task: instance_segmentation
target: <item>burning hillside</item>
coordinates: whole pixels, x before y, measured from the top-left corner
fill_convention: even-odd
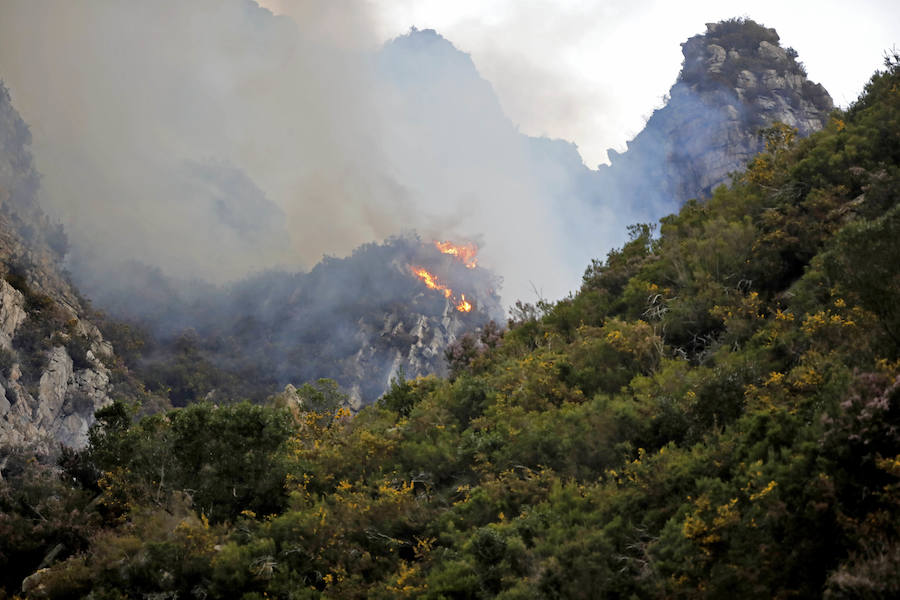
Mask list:
[[[204,360],[240,380],[247,389],[242,396],[262,398],[289,383],[297,385],[324,377],[333,378],[352,396],[357,406],[372,402],[386,390],[392,377],[402,369],[407,377],[445,372],[444,351],[458,336],[504,316],[498,294],[500,280],[489,270],[476,265],[475,245],[441,245],[413,237],[397,237],[380,244],[366,244],[344,258],[326,257],[308,273],[265,272],[230,286],[218,294],[201,293],[195,301],[177,291],[185,287],[158,281],[159,274],[151,270],[132,269],[134,289],[166,289],[167,293],[151,298],[144,294],[144,304],[106,302],[109,312],[123,319],[139,322],[155,333],[158,346],[178,348],[185,345],[183,332],[190,331],[190,361]],[[153,372],[153,389],[179,389],[176,365],[164,365],[149,356],[141,366]],[[194,390],[172,399],[177,405],[191,401],[190,393],[203,397],[219,387]],[[121,296],[131,299],[138,291]]]
[[[460,264],[470,271],[477,269],[477,245],[470,243],[458,245],[448,241],[434,241],[434,247],[445,257],[451,258],[454,262],[438,261],[439,265],[449,272],[455,272],[456,278],[460,286],[472,285],[470,280],[477,281],[477,277],[467,277],[461,274],[455,267]],[[468,299],[465,293],[453,291],[456,286],[452,287],[440,276],[433,271],[420,264],[411,264],[408,269],[428,288],[440,292],[453,306],[458,312],[467,313],[473,311],[472,293]],[[488,296],[493,295],[493,289],[489,288],[486,291]],[[427,244],[423,247],[427,250]]]
[[[464,293],[460,293],[458,299],[454,293],[453,290],[441,283],[437,276],[420,266],[412,266],[411,270],[428,288],[436,290],[442,293],[447,299],[452,301],[457,311],[466,313],[471,312],[473,307],[471,303],[467,301]]]
[[[477,268],[477,257],[478,247],[474,243],[470,243],[461,245],[456,245],[448,241],[434,241],[435,245],[441,253],[449,255],[464,263],[467,268],[472,269]]]

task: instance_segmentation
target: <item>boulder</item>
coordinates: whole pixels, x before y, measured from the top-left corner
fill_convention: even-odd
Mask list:
[[[776,45],[764,40],[759,43],[758,49],[758,53],[761,58],[771,61],[778,61],[789,62],[789,56],[785,50]]]
[[[715,44],[710,44],[707,48],[708,57],[706,62],[710,71],[715,72],[719,71],[726,59],[727,54],[724,48]]]

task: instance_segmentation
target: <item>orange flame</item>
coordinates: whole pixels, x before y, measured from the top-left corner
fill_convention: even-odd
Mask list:
[[[461,312],[470,312],[473,307],[471,303],[467,301],[464,294],[461,294],[460,300],[456,301],[452,290],[441,282],[436,276],[423,267],[419,266],[410,266],[411,271],[429,288],[439,291],[448,299],[454,303],[456,309]]]
[[[437,290],[442,292],[446,298],[450,298],[452,295],[452,290],[440,282],[437,277],[422,267],[416,266],[411,267],[412,272],[424,282],[427,287]]]
[[[473,243],[456,245],[449,241],[442,242],[436,241],[434,243],[440,252],[450,255],[464,263],[467,268],[474,269],[477,265],[477,257],[478,247]]]
[[[467,301],[464,294],[461,294],[461,298],[460,302],[456,305],[456,309],[461,312],[470,312],[472,309],[472,304]]]

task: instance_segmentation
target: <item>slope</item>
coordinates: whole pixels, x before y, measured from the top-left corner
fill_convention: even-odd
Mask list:
[[[444,351],[459,336],[503,315],[496,292],[501,282],[490,270],[467,264],[412,235],[364,245],[345,258],[326,257],[309,272],[268,271],[227,286],[174,281],[154,270],[135,264],[128,278],[120,281],[118,295],[107,294],[103,302],[113,315],[133,325],[125,334],[142,336],[142,349],[126,359],[152,392],[164,394],[176,407],[206,399],[224,403],[244,399],[260,402],[285,387],[330,378],[339,383],[355,409],[373,402],[389,387],[391,379],[402,372],[411,377],[445,372]],[[444,289],[431,289],[412,269],[426,269]]]
[[[61,225],[52,223],[37,203],[40,179],[34,168],[29,148],[30,132],[13,107],[8,90],[0,82],[0,272],[0,426],[0,451],[4,456],[11,447],[29,446],[40,453],[55,450],[60,443],[76,447],[86,445],[88,428],[94,421],[94,411],[110,402],[113,389],[111,378],[116,361],[112,348],[92,322],[78,294],[63,274],[60,265],[67,251],[67,239]]]
[[[776,125],[765,132],[767,147],[733,183],[663,219],[657,235],[649,225],[632,227],[630,242],[588,268],[580,293],[556,304],[521,305],[506,334],[465,338],[454,353],[451,378],[398,381],[381,401],[354,416],[295,404],[267,408],[194,406],[129,426],[119,404],[106,411],[83,461],[104,474],[99,480],[102,535],[82,538],[83,550],[26,579],[23,588],[35,598],[111,593],[265,597],[581,598],[586,597],[897,597],[900,548],[900,347],[898,330],[900,187],[900,56],[893,55],[849,111],[835,113],[823,131],[801,140],[790,127]],[[205,453],[218,439],[241,451]],[[27,530],[27,515],[12,510],[7,520]],[[159,469],[176,475],[163,483]]]

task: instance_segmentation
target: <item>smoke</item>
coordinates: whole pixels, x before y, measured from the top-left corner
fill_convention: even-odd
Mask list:
[[[114,314],[155,334],[131,365],[151,390],[168,390],[169,398],[177,404],[201,397],[214,390],[224,398],[246,398],[260,400],[284,386],[327,377],[334,379],[352,395],[355,404],[372,402],[388,388],[392,377],[402,370],[408,377],[445,372],[444,351],[454,338],[493,319],[501,323],[504,315],[495,291],[498,281],[489,270],[467,267],[464,261],[441,252],[434,244],[409,235],[358,247],[348,258],[325,258],[307,273],[271,271],[256,274],[224,287],[193,281],[175,281],[152,268],[133,263],[117,275],[117,288],[95,287],[104,293],[98,300]],[[449,293],[431,289],[411,274],[413,267],[426,269]],[[195,374],[187,387],[178,363],[187,357]],[[458,307],[463,296],[470,304],[468,312]],[[203,369],[202,361],[222,371]]]
[[[359,243],[385,234],[378,222],[365,218],[372,200],[364,194],[379,171],[377,145],[379,121],[366,97],[371,96],[367,59],[362,49],[306,33],[318,31],[319,14],[310,7],[303,29],[248,2],[113,3],[90,0],[86,2],[6,2],[0,10],[0,69],[25,120],[33,126],[35,162],[44,176],[44,207],[65,223],[76,245],[89,247],[95,254],[140,259],[179,276],[198,276],[218,281],[232,279],[262,265],[311,263],[325,252],[345,251]],[[231,206],[264,207],[252,228],[273,227],[252,241],[233,234],[233,222],[221,209],[223,192]],[[382,193],[378,199],[386,211],[396,212],[397,203]],[[270,218],[275,212],[285,215],[280,224]]]
[[[480,77],[468,57],[434,32],[414,32],[380,47],[364,2],[290,2],[290,16],[276,16],[252,2],[211,0],[132,3],[9,0],[0,7],[0,71],[22,116],[32,126],[36,167],[43,175],[41,205],[64,224],[72,241],[71,268],[77,278],[99,286],[104,279],[89,272],[104,272],[125,261],[140,261],[172,276],[224,283],[264,268],[308,269],[324,255],[347,255],[356,246],[413,229],[433,238],[473,239],[482,246],[482,262],[504,276],[504,300],[533,299],[532,286],[555,298],[577,286],[580,274],[593,251],[573,250],[571,224],[587,222],[562,213],[587,207],[549,202],[547,173],[538,172],[529,142],[504,115],[489,84]],[[610,245],[594,239],[580,245],[602,250]]]

